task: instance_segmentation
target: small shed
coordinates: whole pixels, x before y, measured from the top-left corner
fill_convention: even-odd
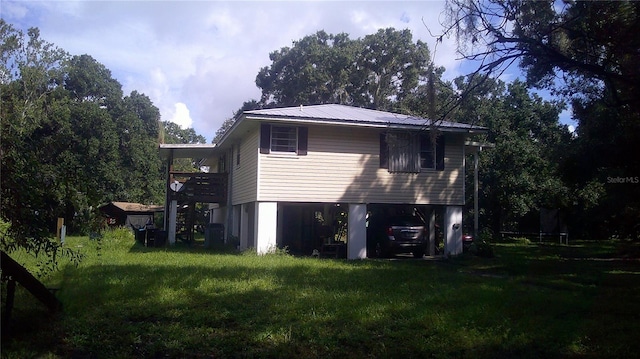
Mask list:
[[[120,202],[111,202],[98,208],[106,216],[108,226],[124,226],[132,228],[143,228],[148,224],[153,224],[155,214],[164,212],[164,206],[158,205],[146,205],[138,203]]]

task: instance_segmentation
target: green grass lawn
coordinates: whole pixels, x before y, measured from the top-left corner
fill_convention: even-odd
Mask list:
[[[373,357],[496,358],[637,357],[640,349],[640,272],[639,245],[625,242],[577,243],[569,246],[525,244],[496,244],[494,259],[467,256],[441,261],[403,259],[351,261],[272,255],[227,254],[181,247],[155,249],[140,247],[130,238],[105,238],[99,251],[95,240],[71,237],[65,244],[82,252],[86,256],[79,266],[63,265],[61,271],[47,277],[44,282],[59,289],[55,294],[64,304],[64,311],[52,317],[19,286],[10,331],[2,336],[2,358],[46,357],[75,358],[237,357],[354,358]]]

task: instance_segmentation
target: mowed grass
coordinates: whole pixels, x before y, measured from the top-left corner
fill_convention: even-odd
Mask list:
[[[19,286],[10,333],[3,332],[2,356],[6,358],[42,357],[79,358],[246,358],[360,358],[373,357],[494,358],[637,357],[640,349],[640,268],[638,244],[626,242],[584,243],[569,245],[495,244],[495,259],[466,256],[443,261],[403,259],[351,261],[272,255],[227,254],[188,248],[148,249],[135,244],[132,238],[104,239],[99,251],[95,240],[71,237],[66,244],[86,255],[79,267],[67,265],[44,281],[59,289],[55,294],[65,304],[63,313],[51,316]]]

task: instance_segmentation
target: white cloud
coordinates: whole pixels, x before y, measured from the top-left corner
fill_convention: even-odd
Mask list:
[[[179,102],[174,104],[174,111],[169,114],[170,116],[169,120],[174,123],[178,124],[181,128],[185,129],[187,128],[191,128],[193,124],[193,121],[190,116],[190,112],[186,104]]]

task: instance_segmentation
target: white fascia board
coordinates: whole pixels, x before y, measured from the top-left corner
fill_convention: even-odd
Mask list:
[[[299,124],[313,124],[337,126],[348,127],[376,128],[385,129],[396,129],[417,130],[415,129],[426,130],[431,126],[425,124],[420,126],[416,125],[407,125],[387,123],[353,122],[342,120],[335,120],[335,121],[316,119],[305,119],[285,117],[257,116],[250,115],[245,117],[248,120],[276,122]],[[479,127],[475,128],[443,127],[437,125],[435,127],[442,132],[461,133],[475,133],[473,132],[483,133],[487,130]]]

